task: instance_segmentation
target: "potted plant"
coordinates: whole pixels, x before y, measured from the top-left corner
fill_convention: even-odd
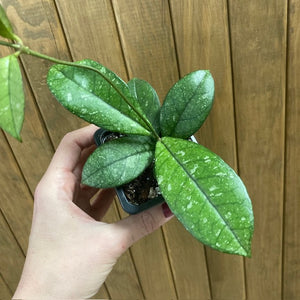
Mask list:
[[[14,54],[0,59],[0,127],[19,139],[24,115],[24,98],[22,88],[22,80],[17,59],[20,54],[27,54],[57,63],[49,69],[47,80],[49,88],[59,102],[75,115],[106,130],[104,134],[113,135],[110,141],[102,143],[89,157],[83,169],[82,180],[84,184],[100,188],[117,187],[127,184],[141,175],[148,168],[152,168],[157,185],[151,186],[162,194],[158,201],[166,201],[174,214],[190,233],[203,243],[223,252],[247,256],[251,256],[251,242],[253,231],[253,215],[251,202],[244,185],[236,173],[218,156],[203,146],[195,143],[189,139],[201,126],[211,110],[214,96],[214,82],[209,70],[198,70],[186,75],[170,89],[161,107],[157,94],[148,82],[135,78],[126,83],[106,67],[92,60],[73,62],[62,61],[36,52],[23,45],[20,38],[16,36],[4,11],[1,6],[0,11],[0,35],[14,42],[1,40],[0,45],[11,47],[17,50]]]
[[[138,177],[131,181],[121,186],[116,187],[116,192],[119,199],[121,205],[124,211],[130,214],[135,214],[145,210],[160,203],[164,202],[164,198],[161,194],[159,187],[156,180],[153,168],[154,164],[152,163]],[[106,142],[120,137],[120,135],[116,133],[111,132],[104,129],[100,129],[95,132],[94,138],[96,145],[100,146]],[[189,139],[197,143],[197,142],[194,136]]]
[[[164,199],[161,194],[154,176],[153,168],[153,164],[150,164],[139,176],[132,181],[125,184],[121,186],[115,188],[118,197],[121,205],[124,211],[130,214],[135,214],[145,210],[160,203],[164,202]],[[95,132],[94,137],[95,142],[98,147],[109,141],[120,137],[120,134],[111,132],[105,129],[101,128]]]

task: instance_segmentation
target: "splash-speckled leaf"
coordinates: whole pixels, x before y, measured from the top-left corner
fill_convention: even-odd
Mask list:
[[[202,125],[209,113],[212,107],[214,96],[214,82],[209,70],[199,70],[186,75],[173,86],[168,93],[161,109],[160,120],[162,136],[176,137],[185,139],[193,135]]]
[[[81,68],[75,66],[57,65],[52,66],[48,74],[47,82],[50,89],[60,103],[75,115],[89,122],[111,131],[131,134],[150,135],[147,126],[136,112],[137,110],[140,115],[144,115],[137,101],[131,94],[127,84],[120,79],[117,75],[103,66],[96,62],[91,60],[84,60],[76,63],[92,67],[99,71],[101,75],[94,71]]]
[[[152,124],[158,134],[160,130],[160,123],[159,119],[160,115],[160,103],[159,98],[156,92],[152,86],[146,81],[137,78],[133,78],[128,82],[128,86],[132,94],[135,96],[144,112],[147,117]]]
[[[18,62],[17,58],[13,55],[11,55],[0,59],[0,127],[17,139],[21,142],[20,132],[23,124],[24,116],[24,93],[23,89],[22,76]]]
[[[13,34],[13,29],[9,20],[3,8],[0,3],[0,36],[10,39],[15,39],[14,32]]]
[[[100,188],[116,187],[129,182],[140,175],[149,164],[153,161],[154,153],[154,145],[151,138],[139,136],[124,137],[110,141],[98,147],[88,159],[83,169],[82,182],[87,185]]]
[[[191,234],[206,245],[223,252],[247,256],[251,256],[251,240],[253,232],[253,215],[251,202],[244,185],[241,180],[237,175],[222,159],[212,152],[204,147],[191,142],[175,138],[164,137],[157,145],[155,154],[156,162],[156,166],[155,170],[160,189],[170,208],[177,217]]]

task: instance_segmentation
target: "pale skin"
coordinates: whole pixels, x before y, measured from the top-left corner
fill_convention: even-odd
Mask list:
[[[88,298],[96,294],[120,256],[135,242],[154,231],[172,218],[172,214],[165,204],[159,205],[139,214],[130,216],[112,224],[101,222],[113,200],[114,194],[114,189],[106,189],[97,194],[98,189],[81,185],[81,174],[83,165],[90,153],[94,150],[93,134],[98,127],[91,125],[67,134],[62,140],[45,174],[37,186],[34,197],[34,211],[28,249],[25,263],[21,278],[13,299],[39,299],[52,298],[81,299]]]

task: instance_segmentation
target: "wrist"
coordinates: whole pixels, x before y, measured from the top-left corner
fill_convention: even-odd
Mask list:
[[[40,298],[40,299],[52,296],[54,296],[51,286],[51,281],[50,276],[46,275],[44,269],[42,272],[38,272],[38,270],[35,270],[29,266],[29,269],[25,262],[24,269],[21,276],[20,280],[14,295],[12,299],[31,299]]]
[[[71,281],[66,284],[66,279],[68,278],[68,274],[59,268],[56,263],[49,263],[48,259],[40,259],[36,256],[34,261],[30,260],[30,254],[26,259],[23,271],[17,288],[13,297],[13,299],[42,299],[46,298],[69,297],[73,296],[69,293],[74,291]]]

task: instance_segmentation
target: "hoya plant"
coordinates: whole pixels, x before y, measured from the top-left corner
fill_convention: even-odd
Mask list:
[[[186,75],[171,87],[161,106],[156,92],[148,82],[135,78],[126,83],[110,70],[97,62],[87,59],[77,62],[65,62],[36,52],[23,45],[21,40],[15,33],[2,7],[0,7],[0,35],[10,41],[0,40],[0,44],[16,49],[15,53],[0,59],[0,127],[19,140],[24,114],[24,99],[21,74],[18,63],[18,55],[26,54],[49,60],[55,63],[49,70],[47,80],[49,88],[59,102],[71,112],[84,120],[115,133],[121,133],[120,137],[102,145],[95,150],[88,159],[83,169],[82,182],[87,185],[100,188],[117,187],[129,182],[139,176],[150,164],[154,164],[154,173],[161,193],[176,217],[193,236],[203,243],[223,252],[247,256],[251,256],[251,240],[253,232],[253,215],[251,201],[243,183],[233,169],[214,153],[203,146],[188,140],[201,126],[207,117],[212,107],[214,96],[214,83],[211,73],[207,70],[198,70]]]

